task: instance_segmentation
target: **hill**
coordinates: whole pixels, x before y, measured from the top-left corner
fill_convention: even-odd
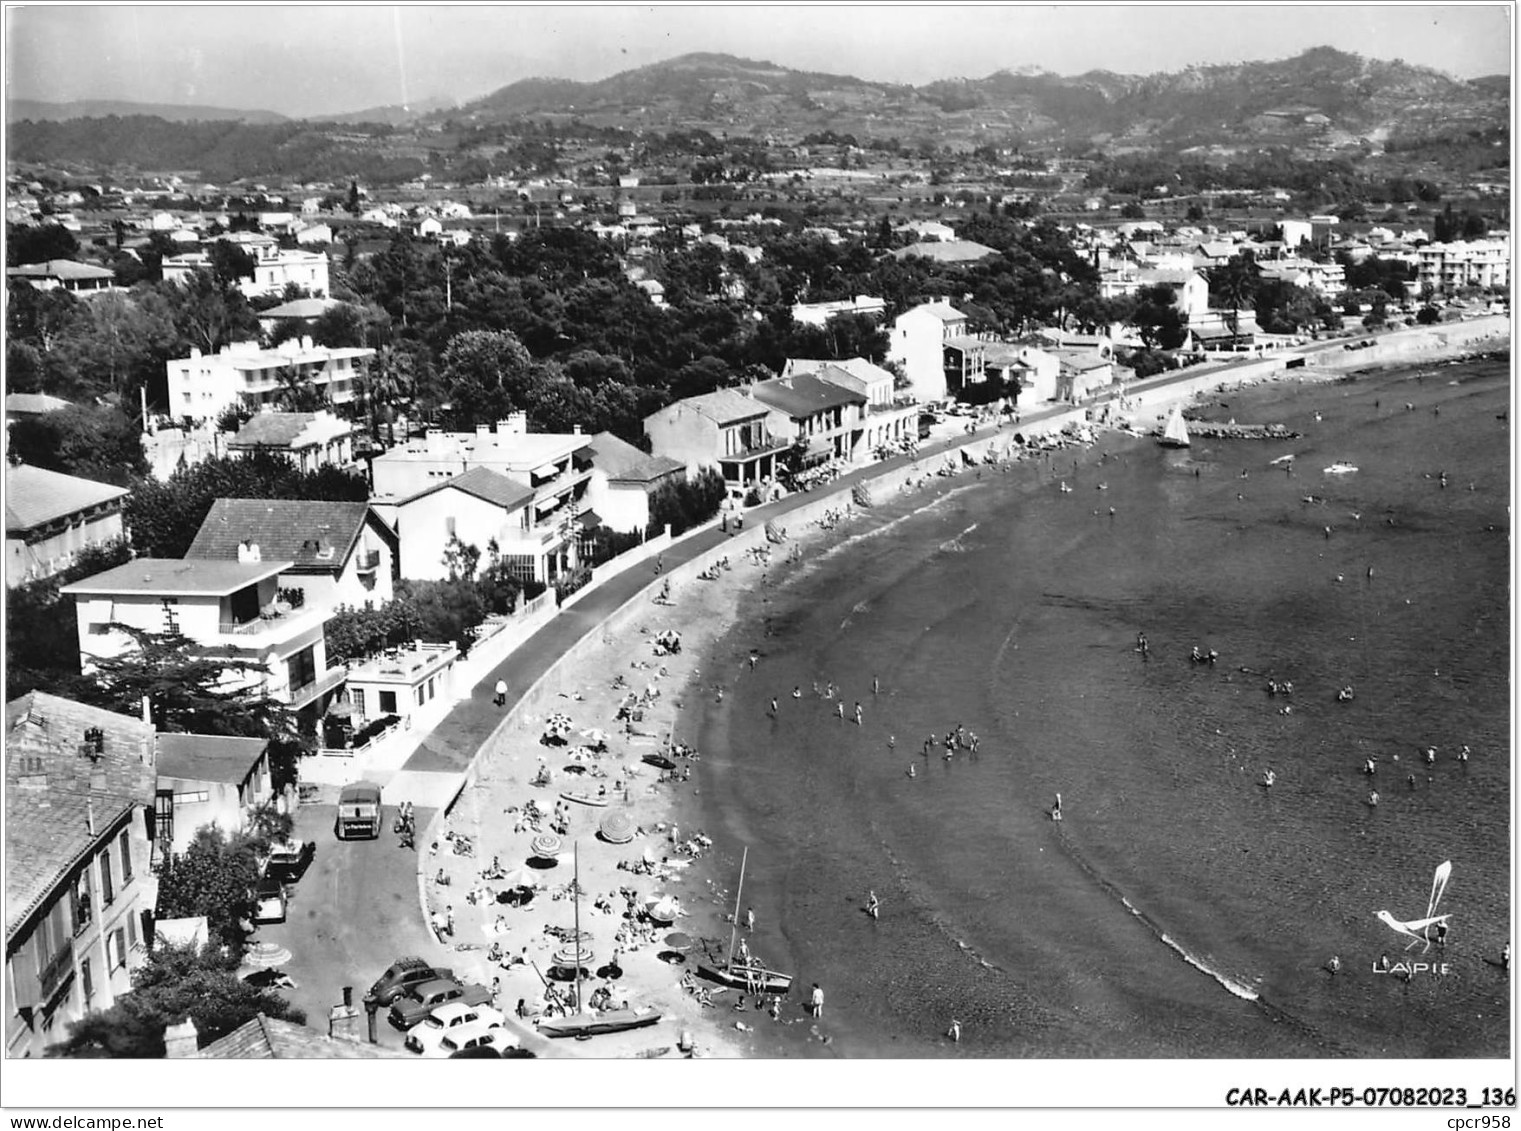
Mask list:
[[[115,100],[83,100],[57,103],[32,99],[6,99],[5,109],[7,122],[32,121],[69,121],[74,119],[140,116],[160,118],[172,122],[215,121],[239,121],[255,124],[269,124],[287,121],[287,117],[271,111],[234,109],[203,106],[135,102]]]
[[[1066,77],[1030,68],[1004,70],[980,79],[944,80],[916,88],[793,69],[727,55],[689,54],[592,82],[537,78],[521,81],[433,118],[473,124],[500,123],[531,116],[574,116],[595,124],[628,127],[686,127],[799,134],[822,129],[878,136],[931,137],[948,133],[969,138],[995,130],[1026,137],[1128,141],[1134,144],[1192,144],[1243,140],[1273,143],[1410,133],[1443,128],[1486,128],[1508,120],[1508,85],[1486,80],[1463,83],[1434,70],[1396,60],[1383,62],[1321,46],[1286,60],[1188,68],[1175,74],[1127,75],[1101,71]]]

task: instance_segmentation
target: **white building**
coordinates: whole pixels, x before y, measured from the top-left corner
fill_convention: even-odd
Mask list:
[[[601,432],[592,437],[591,457],[592,469],[588,500],[593,512],[608,529],[625,533],[645,531],[651,522],[650,495],[664,484],[685,482],[687,468],[681,461],[665,456],[647,454],[609,432]]]
[[[325,253],[284,249],[270,242],[228,240],[245,248],[255,259],[255,274],[252,279],[240,278],[237,282],[238,289],[248,298],[281,295],[290,284],[301,288],[314,297],[327,297],[329,293],[329,263]],[[194,271],[209,269],[210,259],[208,253],[201,251],[166,257],[162,262],[162,275],[165,280],[184,283]]]
[[[1428,244],[1419,248],[1418,283],[1422,288],[1429,285],[1437,295],[1450,294],[1463,287],[1474,286],[1482,288],[1505,287],[1509,285],[1509,249],[1507,241],[1499,239],[1478,240]]]
[[[966,335],[967,317],[944,299],[922,304],[902,314],[893,323],[887,357],[902,367],[914,398],[922,404],[944,400],[947,395],[944,350],[946,339]]]
[[[479,425],[474,432],[448,433],[434,428],[372,460],[372,501],[385,518],[394,514],[401,543],[401,573],[406,579],[443,577],[442,553],[452,534],[484,551],[489,540],[495,536],[515,575],[549,582],[573,566],[576,521],[589,504],[586,499],[591,477],[591,437],[579,434],[529,433],[524,412],[494,426]],[[490,481],[474,475],[462,488],[455,481],[478,470],[494,473]],[[450,494],[434,497],[430,492],[446,484],[455,484]],[[518,513],[521,493],[526,513]]]
[[[88,674],[97,659],[120,655],[136,647],[131,637],[113,626],[120,624],[155,633],[178,632],[192,641],[198,654],[242,660],[252,666],[246,673],[229,672],[224,682],[225,689],[248,688],[280,701],[312,726],[343,679],[343,669],[328,670],[324,627],[334,613],[309,602],[297,608],[279,597],[279,577],[294,568],[294,561],[245,560],[257,555],[246,555],[241,561],[140,558],[61,588],[60,594],[75,601],[81,670]]]
[[[127,489],[22,464],[9,467],[4,475],[6,539],[5,579],[8,588],[56,574],[72,565],[80,551],[122,538],[122,498],[129,493]]]
[[[376,353],[368,348],[331,348],[314,346],[309,337],[288,340],[267,351],[254,342],[234,342],[213,355],[192,348],[190,357],[166,362],[170,416],[195,422],[213,420],[239,401],[255,408],[274,404],[285,385],[281,374],[293,368],[301,383],[320,387],[329,402],[336,405],[351,402],[360,364]]]
[[[885,314],[886,306],[884,299],[866,295],[858,295],[851,299],[814,303],[797,303],[792,306],[792,317],[795,323],[823,327],[831,318],[849,314],[864,314],[876,317]]]

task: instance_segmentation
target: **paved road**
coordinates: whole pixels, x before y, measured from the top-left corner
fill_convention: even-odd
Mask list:
[[[285,923],[263,925],[255,938],[280,944],[291,951],[294,959],[284,969],[299,986],[283,995],[307,1012],[307,1025],[326,1033],[330,1007],[342,1003],[342,986],[352,985],[354,1002],[360,1009],[361,1034],[367,1030],[361,1002],[367,989],[389,964],[402,955],[415,954],[449,963],[419,916],[415,851],[402,848],[390,830],[395,811],[387,806],[381,837],[376,840],[338,840],[333,833],[335,805],[305,805],[299,809],[294,834],[317,846],[311,865],[295,887]],[[376,1032],[382,1046],[401,1050],[403,1035],[379,1017]],[[432,812],[415,810],[419,825],[425,825]]]

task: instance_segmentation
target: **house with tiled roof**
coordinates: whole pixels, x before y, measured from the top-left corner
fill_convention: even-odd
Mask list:
[[[115,273],[111,269],[64,259],[56,259],[40,263],[26,264],[6,269],[8,279],[26,282],[36,290],[62,290],[81,296],[108,292],[115,289]]]
[[[157,887],[150,870],[154,792],[153,727],[137,719],[35,690],[6,705],[5,778],[6,1058],[40,1056],[48,1045],[66,1039],[68,1024],[92,1010],[106,1009],[130,987],[130,974],[145,958]]]
[[[833,459],[848,460],[852,456],[854,438],[864,426],[867,400],[864,394],[846,386],[805,373],[753,383],[749,388],[751,397],[772,409],[768,424],[772,433],[787,439],[793,444],[806,443],[801,462],[804,469]]]
[[[786,359],[781,376],[785,378],[808,374],[866,397],[864,413],[850,436],[847,459],[860,460],[886,449],[893,450],[906,441],[917,439],[919,409],[911,393],[896,392],[896,379],[893,373],[861,357],[835,360]]]
[[[545,553],[558,536],[559,523],[552,515],[540,524],[534,516],[534,490],[490,468],[477,466],[428,486],[397,503],[397,530],[400,541],[400,576],[410,580],[437,580],[448,576],[445,554],[454,538],[481,551],[483,566],[488,543],[494,539],[514,575],[523,580],[546,580]]]
[[[950,339],[967,336],[968,332],[968,316],[950,304],[946,299],[920,304],[895,318],[889,338],[888,358],[901,366],[915,400],[926,404],[944,400],[948,393],[946,369],[945,343]]]
[[[531,492],[529,515],[502,512],[501,505],[516,506],[517,493],[502,494],[506,489],[491,478],[473,480],[476,495],[501,496],[482,500],[499,505],[493,529],[515,575],[549,583],[576,566],[576,526],[587,505],[590,477],[589,436],[579,433],[535,433],[528,430],[526,413],[517,412],[493,425],[480,424],[471,432],[448,432],[433,428],[371,460],[372,501],[385,519],[395,518],[402,545],[402,577],[443,577],[441,562],[424,563],[417,557],[419,545],[428,555],[448,542],[444,518],[462,518],[464,511],[428,513],[418,507],[418,500],[429,498],[429,489],[478,467]],[[460,538],[484,551],[491,534],[460,526]],[[448,496],[447,501],[473,511],[469,491]],[[427,532],[409,546],[409,538],[420,529]],[[407,569],[423,567],[429,572],[414,574]],[[403,521],[400,512],[404,507],[411,517]]]
[[[354,1016],[330,1019],[331,1036],[305,1026],[259,1014],[235,1030],[197,1050],[197,1036],[192,1022],[171,1027],[165,1031],[166,1059],[242,1060],[353,1060],[404,1059],[412,1054],[360,1040],[357,1011],[349,1007]]]
[[[156,851],[160,854],[177,854],[186,851],[200,827],[212,825],[231,835],[245,829],[251,811],[272,800],[272,780],[267,738],[173,733],[156,735],[155,788]]]
[[[261,451],[279,455],[306,473],[330,466],[344,468],[353,464],[353,447],[354,425],[324,410],[317,412],[260,412],[249,418],[227,442],[228,456],[242,458]]]
[[[228,670],[224,689],[253,689],[286,705],[308,729],[314,726],[343,685],[344,669],[328,667],[324,628],[335,612],[310,601],[296,604],[280,593],[279,578],[296,564],[290,559],[268,559],[250,551],[239,560],[141,558],[62,587],[59,593],[75,601],[81,669],[89,673],[99,658],[119,655],[137,646],[119,624],[154,633],[179,633],[192,641],[195,654],[244,662],[250,667],[242,672]]]
[[[669,456],[647,454],[608,431],[592,436],[591,454],[592,474],[588,497],[594,521],[612,530],[626,533],[646,530],[650,522],[650,495],[664,484],[682,482],[686,479],[686,464]]]
[[[51,577],[72,565],[82,550],[117,540],[123,536],[122,507],[128,489],[27,465],[16,465],[6,468],[4,476],[5,497],[6,585],[10,588],[45,577]]]
[[[699,468],[716,468],[723,477],[730,496],[741,497],[755,487],[773,480],[780,465],[779,461],[790,446],[789,440],[773,432],[768,422],[772,407],[737,389],[719,389],[709,393],[680,399],[645,417],[644,430],[650,438],[653,452],[685,463],[690,473]]]
[[[5,413],[7,425],[21,419],[30,418],[69,407],[74,403],[64,399],[46,394],[34,393],[10,393],[5,396]]]
[[[293,565],[277,579],[280,590],[300,590],[304,601],[332,610],[343,604],[359,608],[368,602],[378,605],[391,599],[400,553],[398,533],[366,502],[269,499],[216,499],[184,556],[188,559],[235,561],[257,554],[260,559],[289,560]]]
[[[953,239],[947,240],[936,239],[917,242],[889,253],[894,259],[903,260],[911,257],[927,259],[937,263],[955,264],[979,261],[1000,254],[996,249],[973,241]]]

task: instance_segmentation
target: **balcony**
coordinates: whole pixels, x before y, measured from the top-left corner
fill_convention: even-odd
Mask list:
[[[44,1003],[51,1001],[68,983],[72,979],[74,972],[74,953],[73,942],[69,939],[49,960],[39,973],[38,982]]]
[[[769,433],[765,433],[746,447],[733,452],[728,452],[719,457],[723,462],[740,462],[787,450],[791,445],[791,441],[778,438]]]
[[[345,668],[339,667],[331,669],[305,684],[289,689],[286,705],[292,709],[300,709],[318,698],[342,685],[348,677],[348,672]]]
[[[374,573],[378,568],[381,558],[380,550],[361,551],[355,558],[356,571],[361,574]]]
[[[311,628],[317,627],[330,618],[331,613],[311,607],[291,608],[274,605],[260,613],[258,617],[246,622],[219,622],[217,632],[218,636],[227,639],[220,641],[242,647],[258,647],[258,643],[252,638],[265,637],[274,640],[285,640]]]

